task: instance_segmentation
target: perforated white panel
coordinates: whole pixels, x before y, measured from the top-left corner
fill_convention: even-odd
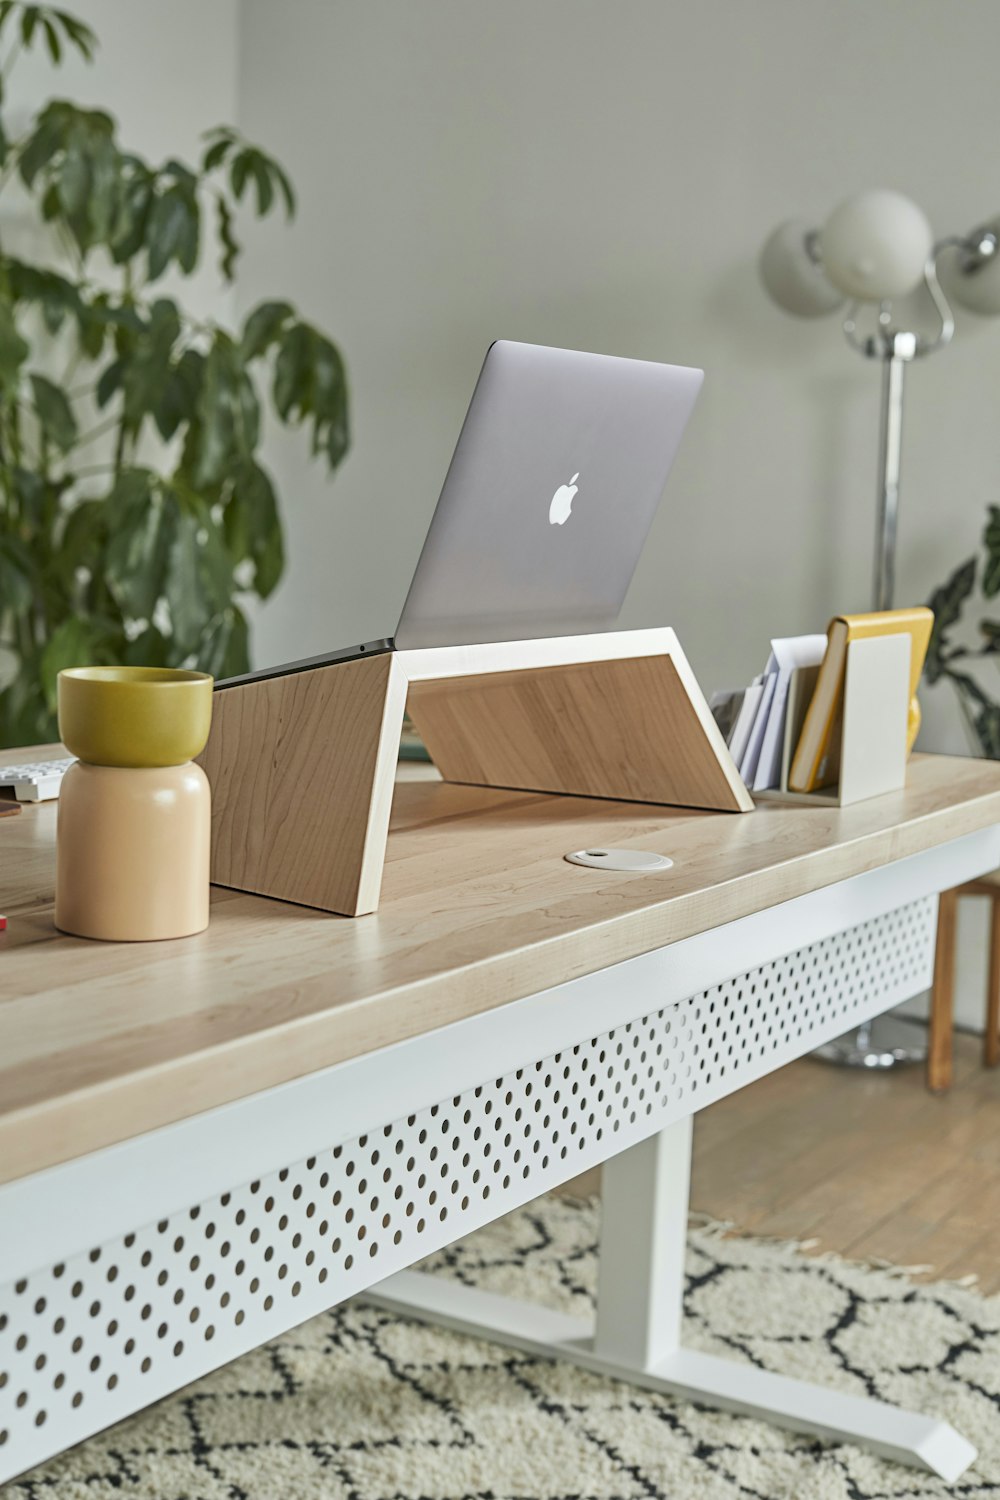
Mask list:
[[[526,1061],[524,1067],[353,1140],[327,1146],[307,1159],[0,1288],[0,1479],[6,1478],[364,1288],[844,1030],[856,1020],[901,1001],[929,985],[933,957],[935,899],[931,896],[554,1055]]]

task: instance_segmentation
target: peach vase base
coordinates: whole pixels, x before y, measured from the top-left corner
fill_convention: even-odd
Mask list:
[[[63,933],[109,941],[152,941],[189,936],[206,929],[209,919],[209,882],[211,795],[205,772],[193,762],[162,768],[117,768],[76,762],[65,774],[59,795],[55,924]]]

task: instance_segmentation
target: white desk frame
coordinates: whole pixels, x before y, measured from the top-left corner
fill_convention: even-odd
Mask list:
[[[927,987],[932,971],[937,893],[1000,866],[1000,826],[961,838],[549,990],[0,1187],[0,1476],[0,1483],[351,1295],[363,1294],[406,1313],[660,1390],[670,1391],[821,1436],[861,1442],[880,1454],[956,1480],[976,1455],[970,1443],[942,1421],[682,1349],[679,1343],[691,1123],[695,1111]],[[409,1271],[414,1262],[600,1162],[606,1163],[598,1311],[594,1325]]]

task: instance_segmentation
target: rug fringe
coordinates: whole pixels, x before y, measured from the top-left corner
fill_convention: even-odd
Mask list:
[[[849,1257],[831,1249],[818,1250],[822,1242],[817,1236],[799,1239],[784,1236],[761,1234],[751,1230],[744,1230],[732,1221],[718,1219],[702,1211],[691,1211],[688,1216],[688,1225],[711,1238],[745,1240],[761,1240],[821,1262],[837,1261],[878,1270],[891,1277],[908,1280],[921,1276],[933,1277],[921,1285],[968,1290],[978,1288],[979,1274],[974,1272],[955,1278],[936,1276],[934,1264],[900,1265],[876,1256]],[[599,1208],[599,1197],[595,1196],[591,1201]]]
[[[974,1290],[978,1288],[979,1276],[975,1271],[954,1279],[938,1275],[933,1264],[900,1265],[876,1256],[847,1256],[832,1249],[820,1250],[821,1240],[815,1236],[800,1239],[784,1236],[764,1234],[744,1229],[733,1221],[719,1219],[703,1211],[690,1210],[687,1225],[710,1238],[760,1240],[820,1262],[833,1261],[880,1271],[889,1276],[904,1280],[927,1277],[920,1285],[927,1287],[938,1286],[944,1289]],[[600,1194],[580,1195],[560,1193],[550,1196],[569,1204],[592,1207],[600,1213]],[[1000,1293],[989,1294],[979,1293],[987,1299],[1000,1298]]]

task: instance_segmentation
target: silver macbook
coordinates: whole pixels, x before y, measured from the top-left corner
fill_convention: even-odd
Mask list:
[[[497,340],[488,350],[394,636],[223,681],[220,688],[386,650],[548,637],[606,630],[617,619],[704,376],[698,369]]]

